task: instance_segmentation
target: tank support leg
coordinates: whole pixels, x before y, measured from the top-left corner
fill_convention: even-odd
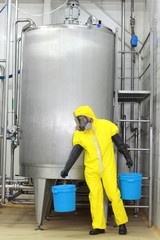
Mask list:
[[[39,231],[43,231],[44,229],[39,226],[34,230]]]
[[[50,194],[48,204],[46,211],[45,219],[48,220],[50,220],[49,213],[50,215],[53,205],[53,199],[52,192],[50,192]]]
[[[41,226],[46,215],[46,213],[48,206],[50,198],[51,193],[51,189],[53,182],[53,180],[51,179],[47,179],[35,178],[34,181],[34,185],[35,201],[36,219],[38,227],[37,231],[38,230],[41,230],[40,226]]]

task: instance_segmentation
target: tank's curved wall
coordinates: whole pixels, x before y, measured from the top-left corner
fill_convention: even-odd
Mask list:
[[[58,177],[62,168],[66,162],[72,147],[72,138],[76,125],[74,119],[73,113],[76,108],[83,105],[89,105],[95,113],[96,117],[112,120],[113,106],[114,59],[114,34],[109,30],[105,28],[100,29],[95,27],[88,28],[83,26],[78,26],[58,25],[54,26],[42,27],[28,31],[23,34],[22,59],[22,75],[21,98],[21,105],[20,126],[21,130],[20,137],[20,171],[21,175],[34,177],[35,176],[47,178],[54,178]],[[79,165],[83,165],[82,158],[76,164],[78,171],[83,170]],[[76,171],[73,178],[81,178],[81,173],[79,176]]]

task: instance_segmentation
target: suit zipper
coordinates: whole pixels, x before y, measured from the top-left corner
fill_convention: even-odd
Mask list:
[[[97,139],[95,133],[95,129],[93,128],[94,137],[95,145],[97,149],[98,157],[100,166],[101,174],[103,172],[102,163],[102,161],[99,148],[98,146]]]

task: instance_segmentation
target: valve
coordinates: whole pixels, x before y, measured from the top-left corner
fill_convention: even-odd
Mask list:
[[[68,0],[66,9],[65,10],[65,23],[79,23],[78,19],[80,14],[79,5],[79,0]]]
[[[7,134],[9,138],[13,144],[15,148],[16,148],[18,144],[17,133],[18,135],[18,130],[17,126],[11,126],[7,128]]]

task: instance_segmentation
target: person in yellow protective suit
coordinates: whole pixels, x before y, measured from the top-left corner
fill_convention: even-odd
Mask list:
[[[112,139],[116,145],[121,153],[125,156],[127,163],[128,167],[131,167],[133,165],[132,160],[129,154],[125,145],[118,134],[118,129],[116,125],[111,122],[107,120],[101,119],[97,119],[94,114],[92,110],[89,106],[82,106],[75,110],[75,115],[78,126],[78,128],[75,132],[73,138],[73,148],[70,155],[68,160],[61,174],[62,177],[66,177],[69,171],[75,162],[78,158],[84,148],[84,150],[85,179],[88,186],[90,192],[89,195],[90,207],[92,219],[92,225],[93,229],[89,233],[90,235],[94,235],[106,232],[105,231],[106,225],[103,206],[103,186],[105,190],[108,197],[112,204],[112,208],[114,213],[116,222],[119,227],[119,234],[126,234],[127,231],[125,223],[129,221],[120,195],[120,192],[117,186],[117,175],[113,144]]]

